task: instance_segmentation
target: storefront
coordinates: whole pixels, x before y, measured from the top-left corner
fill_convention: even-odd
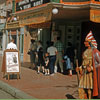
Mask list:
[[[75,9],[77,6],[68,6],[63,4],[53,3],[45,3],[41,5],[41,4],[37,6],[33,7],[26,8],[23,6],[30,4],[27,0],[27,3],[23,2],[21,2],[17,3],[17,6],[19,5],[19,8],[22,7],[22,9],[18,10],[18,7],[15,8],[17,9],[16,14],[17,15],[19,16],[19,23],[21,27],[27,27],[27,33],[29,33],[31,37],[32,38],[36,40],[41,40],[43,43],[44,48],[46,48],[46,41],[51,41],[52,39],[55,43],[57,35],[60,35],[63,43],[65,47],[65,49],[71,46],[75,46],[79,47],[77,49],[80,56],[81,50],[80,52],[81,44],[81,25],[82,21],[89,20],[89,7],[83,5],[81,10],[80,7],[82,6],[78,6],[80,8]],[[26,48],[26,52],[23,54],[27,56],[25,57],[24,58],[26,59],[28,55],[27,54],[27,52],[29,48]],[[60,31],[61,33],[59,34],[56,32]],[[30,45],[30,41],[26,42]],[[73,17],[74,15],[74,19]],[[25,48],[25,44],[24,47]],[[25,43],[25,40],[24,41]]]
[[[47,0],[47,2],[43,2],[46,0],[36,0],[38,1],[30,0],[22,1],[20,0],[20,2],[16,2],[16,15],[20,16],[19,17],[19,22],[21,26],[22,27],[26,27],[26,33],[23,34],[26,34],[27,32],[27,36],[29,35],[31,40],[31,38],[32,38],[36,40],[42,40],[44,48],[45,48],[46,44],[46,41],[52,41],[52,39],[55,43],[57,35],[58,36],[61,36],[62,41],[64,45],[65,49],[71,46],[74,46],[77,50],[78,54],[78,58],[82,57],[81,56],[81,54],[84,48],[84,39],[87,33],[92,29],[93,32],[97,33],[97,29],[98,25],[97,24],[92,22],[93,20],[90,19],[90,15],[91,13],[90,8],[90,4],[91,2],[95,3],[94,2],[93,0],[76,0],[78,1],[73,0],[70,2],[69,2],[65,0]],[[26,48],[24,44],[25,51],[26,50],[23,54],[27,57],[23,58],[25,59],[28,57],[27,52],[29,48],[30,47]],[[24,42],[26,41],[25,38],[26,35],[24,35]],[[30,45],[30,42],[29,39],[27,43]],[[93,26],[95,26],[95,29],[93,29]],[[60,31],[60,34],[58,34],[58,31]],[[51,2],[52,1],[54,2]]]

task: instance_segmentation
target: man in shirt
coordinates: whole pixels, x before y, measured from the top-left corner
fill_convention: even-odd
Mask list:
[[[63,73],[63,62],[62,64],[63,56],[64,48],[63,44],[60,40],[60,37],[57,37],[57,43],[56,41],[55,46],[57,49],[56,61],[55,66],[55,74],[57,71],[57,66],[58,62],[61,70],[61,73]]]
[[[15,43],[14,44],[14,39],[11,39],[11,40],[10,44],[9,42],[6,49],[16,49],[17,51],[17,47]]]
[[[49,53],[50,59],[49,64],[50,68],[50,72],[53,76],[54,70],[54,69],[56,58],[57,48],[53,46],[54,42],[51,42],[50,45],[51,46],[47,48],[47,52]]]

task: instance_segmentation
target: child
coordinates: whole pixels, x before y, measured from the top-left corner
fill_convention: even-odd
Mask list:
[[[42,67],[43,75],[45,71],[44,68],[44,61],[43,52],[43,48],[41,46],[38,52],[38,74],[40,73],[40,69],[41,65]]]
[[[45,53],[45,75],[49,75],[50,74],[49,67],[49,54],[47,53]]]
[[[72,68],[70,59],[66,54],[64,57],[64,61],[66,64],[66,69],[70,70],[69,71],[69,75],[72,76]]]

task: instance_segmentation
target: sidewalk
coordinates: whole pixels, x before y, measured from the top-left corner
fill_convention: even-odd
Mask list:
[[[0,88],[1,88],[5,90],[13,95],[17,96],[15,97],[17,98],[21,98],[25,99],[29,98],[29,99],[33,98],[42,99],[68,99],[66,98],[71,99],[78,99],[78,90],[77,81],[77,77],[78,76],[74,75],[72,77],[67,75],[63,75],[60,73],[58,73],[53,76],[46,76],[41,73],[39,74],[34,70],[29,69],[24,67],[21,67],[21,79],[17,80],[18,79],[10,79],[9,81],[5,79],[7,78],[2,78],[2,74],[0,71],[0,81],[1,79],[0,84],[1,85]]]

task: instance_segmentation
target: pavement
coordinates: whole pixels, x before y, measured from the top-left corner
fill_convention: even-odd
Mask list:
[[[20,79],[17,80],[15,77],[11,78],[9,79],[11,80],[7,80],[7,78],[3,78],[3,74],[4,73],[0,72],[0,88],[5,91],[9,93],[15,97],[19,99],[78,99],[78,89],[77,78],[76,74],[75,74],[71,76],[66,75],[59,73],[54,74],[54,76],[46,76],[43,74],[41,73],[39,74],[38,75],[36,70],[29,69],[28,66],[29,68],[29,63],[24,63],[26,64],[22,64],[21,69]]]

